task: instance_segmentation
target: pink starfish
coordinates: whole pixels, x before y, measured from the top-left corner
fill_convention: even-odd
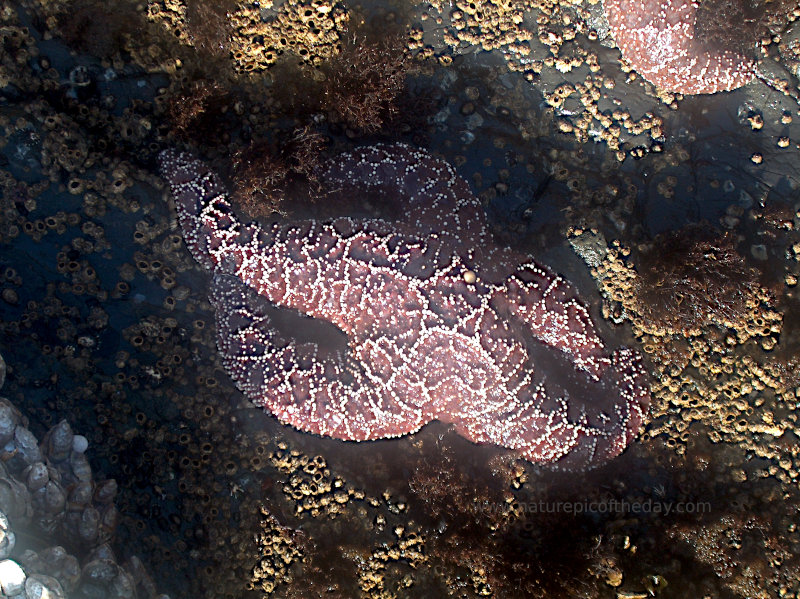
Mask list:
[[[187,245],[197,261],[214,273],[211,298],[216,308],[218,345],[226,369],[246,396],[284,422],[301,430],[345,440],[363,441],[412,434],[434,418],[451,424],[467,439],[514,449],[530,461],[588,468],[620,453],[639,431],[649,399],[649,387],[639,354],[625,347],[608,353],[575,289],[560,277],[526,257],[495,245],[489,237],[481,205],[449,164],[404,144],[365,147],[331,161],[320,173],[320,180],[340,193],[379,192],[402,199],[408,217],[401,223],[343,218],[327,222],[306,221],[296,225],[244,225],[235,217],[219,178],[202,163],[188,155],[166,150],[160,157],[162,171],[170,185]],[[322,358],[314,346],[282,341],[271,323],[269,306],[284,307],[333,324],[349,337],[349,355]]]
[[[721,47],[722,40],[710,39],[700,33],[697,26],[700,4],[695,0],[603,0],[606,15],[613,37],[623,56],[642,77],[664,90],[686,94],[708,94],[736,89],[748,83],[755,76],[755,61],[738,50]]]

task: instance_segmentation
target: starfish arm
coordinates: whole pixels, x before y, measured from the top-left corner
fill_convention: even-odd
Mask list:
[[[650,401],[648,378],[640,354],[628,348],[620,348],[611,353],[604,370],[596,380],[589,373],[575,369],[566,355],[542,343],[529,341],[524,350],[513,337],[504,336],[502,327],[492,327],[493,320],[490,313],[484,324],[481,337],[483,348],[494,356],[507,355],[502,367],[503,372],[515,371],[523,376],[505,378],[509,385],[494,385],[482,389],[485,398],[461,409],[448,405],[437,415],[441,420],[452,423],[460,434],[476,443],[490,443],[513,449],[532,462],[551,463],[557,469],[577,470],[595,467],[622,452],[640,430]],[[492,380],[497,376],[487,371],[479,380]],[[468,381],[468,388],[475,388],[477,381]]]
[[[444,236],[444,245],[450,252],[458,246],[478,247],[488,242],[483,209],[478,199],[471,193],[467,184],[448,163],[434,158],[426,152],[402,143],[393,143],[359,148],[326,164],[318,177],[348,194],[354,188],[360,192],[367,190],[383,194],[392,199],[401,200],[404,206],[406,227],[394,226],[421,235],[436,233]]]
[[[575,288],[564,279],[534,262],[528,262],[517,269],[502,285],[498,285],[492,295],[492,304],[499,312],[508,316],[538,341],[568,354],[575,365],[597,379],[609,364],[604,345],[585,305],[581,301]]]
[[[281,341],[278,333],[271,325],[267,301],[234,276],[218,272],[212,284],[211,297],[216,309],[217,341],[225,369],[229,372],[239,388],[255,403],[267,409],[282,422],[303,431],[340,439],[360,441],[399,436],[415,432],[431,419],[422,409],[395,400],[391,394],[373,385],[360,368],[345,359],[321,359],[314,344],[299,346],[295,343]]]
[[[623,401],[606,406],[605,412],[590,402],[596,398],[571,397],[561,389],[548,389],[547,380],[538,385],[524,384],[503,406],[488,414],[472,414],[467,418],[452,421],[460,435],[479,443],[491,443],[515,450],[523,457],[533,462],[550,464],[554,469],[581,470],[595,467],[620,454],[640,430],[649,398],[647,387],[642,385],[644,374],[635,355],[626,350],[614,354],[614,362],[621,368],[628,368],[629,375],[623,375],[618,387],[587,390],[597,393],[611,392],[615,394],[621,389]],[[553,391],[564,395],[553,396]]]

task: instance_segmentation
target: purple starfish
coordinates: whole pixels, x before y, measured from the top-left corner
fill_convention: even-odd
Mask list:
[[[346,440],[360,441],[406,435],[435,419],[453,424],[458,433],[471,440],[511,448],[533,462],[553,462],[574,468],[592,466],[620,453],[639,430],[650,398],[646,373],[636,352],[624,347],[608,353],[575,289],[563,279],[528,258],[492,243],[480,203],[449,164],[404,144],[369,146],[341,156],[323,166],[319,180],[339,193],[382,193],[393,200],[401,199],[407,218],[399,223],[345,218],[266,227],[238,221],[219,178],[202,163],[188,155],[167,150],[160,155],[161,170],[171,187],[187,246],[197,261],[214,273],[211,299],[216,309],[218,344],[226,370],[251,401],[266,408],[282,422],[304,431]],[[282,341],[271,323],[270,306],[288,308],[335,325],[349,337],[348,356],[321,357],[313,345]]]

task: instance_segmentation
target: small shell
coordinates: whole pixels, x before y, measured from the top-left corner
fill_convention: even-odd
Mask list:
[[[49,481],[49,476],[48,469],[43,462],[36,462],[29,467],[24,474],[28,490],[32,493],[34,493],[45,486]]]
[[[81,481],[91,481],[92,477],[92,470],[84,453],[77,453],[73,451],[70,456],[70,464],[72,472],[77,479]]]
[[[9,521],[5,513],[0,512],[0,560],[5,559],[11,555],[15,547],[15,534],[11,529]]]
[[[98,535],[100,520],[100,514],[94,507],[87,507],[82,513],[77,532],[81,540],[88,544],[93,544],[96,540]]]
[[[59,582],[53,577],[41,574],[33,574],[26,579],[25,584],[25,593],[28,599],[65,599],[66,596]]]
[[[102,504],[107,504],[113,502],[118,489],[117,481],[113,479],[109,479],[100,483],[99,483],[95,491],[94,498],[95,502]]]

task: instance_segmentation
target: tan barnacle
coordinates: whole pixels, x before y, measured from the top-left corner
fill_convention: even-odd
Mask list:
[[[67,189],[71,194],[76,195],[83,193],[85,186],[83,179],[79,177],[72,177],[67,184]]]
[[[11,288],[4,288],[0,294],[2,300],[11,305],[15,305],[19,302],[19,297],[17,291]]]
[[[763,127],[764,123],[763,116],[759,113],[753,113],[746,118],[753,130],[759,130]]]

